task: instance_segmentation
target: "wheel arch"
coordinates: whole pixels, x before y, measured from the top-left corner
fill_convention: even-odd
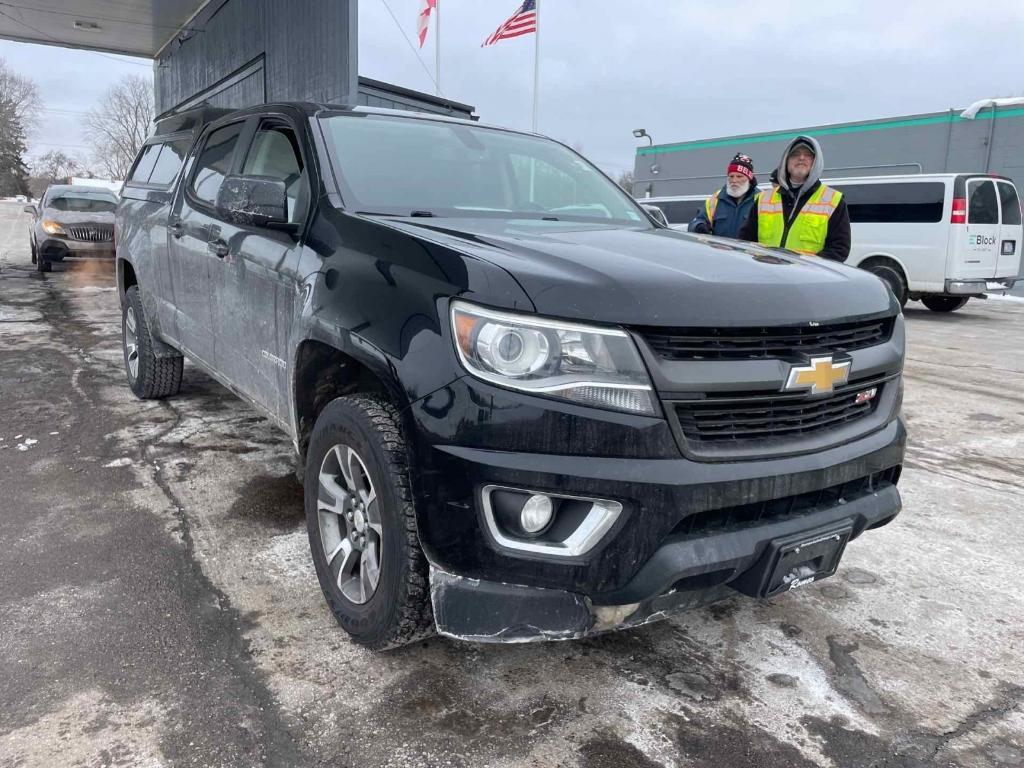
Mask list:
[[[402,414],[408,406],[408,397],[398,381],[392,366],[383,353],[364,342],[346,345],[314,335],[304,339],[297,345],[292,366],[292,395],[291,400],[293,429],[300,462],[304,462],[310,436],[317,418],[327,404],[337,397],[357,392],[378,393],[387,397]]]
[[[119,256],[116,260],[116,274],[118,294],[122,304],[125,300],[125,294],[130,287],[138,285],[138,278],[133,264],[125,258]]]
[[[908,272],[902,260],[890,253],[876,252],[865,257],[852,266],[862,269],[867,269],[871,266],[877,264],[886,264],[898,268],[909,291]]]

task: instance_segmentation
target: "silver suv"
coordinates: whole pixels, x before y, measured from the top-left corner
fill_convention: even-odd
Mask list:
[[[30,238],[31,257],[39,272],[50,272],[52,262],[83,258],[114,258],[114,214],[118,201],[117,194],[103,188],[87,186],[51,185],[44,194],[38,209],[33,205],[28,205],[23,209],[33,216]]]

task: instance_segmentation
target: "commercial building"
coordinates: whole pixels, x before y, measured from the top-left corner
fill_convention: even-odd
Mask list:
[[[951,172],[990,172],[1009,176],[1024,191],[1024,105],[1001,106],[990,103],[969,117],[956,110],[844,123],[654,145],[636,149],[634,193],[637,197],[708,194],[723,184],[725,166],[737,151],[747,153],[754,161],[759,180],[766,183],[787,142],[799,134],[811,134],[821,143],[825,157],[825,175],[833,178],[870,175]]]
[[[17,14],[0,15],[0,38],[146,57],[153,60],[156,116],[164,116],[204,103],[219,107],[237,108],[274,101],[291,100],[369,105],[434,112],[463,117],[472,116],[473,107],[372,80],[358,77],[357,0],[119,0],[115,14],[109,0],[77,0],[72,7],[64,0],[20,0]]]

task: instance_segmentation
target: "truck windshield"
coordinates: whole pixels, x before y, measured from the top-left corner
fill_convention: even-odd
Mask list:
[[[445,122],[359,113],[323,117],[325,133],[332,145],[334,165],[346,206],[356,211],[401,216],[540,218],[650,226],[649,220],[627,194],[574,152],[551,140],[494,129]]]

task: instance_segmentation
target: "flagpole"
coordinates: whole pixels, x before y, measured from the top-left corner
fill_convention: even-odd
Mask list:
[[[540,56],[540,12],[541,0],[536,0],[535,7],[535,23],[536,27],[535,38],[535,57],[532,125],[533,132],[537,132],[538,128],[538,92],[539,78]]]
[[[436,17],[435,22],[435,63],[436,87],[438,96],[442,96],[441,82],[441,0],[436,0],[434,9]]]

